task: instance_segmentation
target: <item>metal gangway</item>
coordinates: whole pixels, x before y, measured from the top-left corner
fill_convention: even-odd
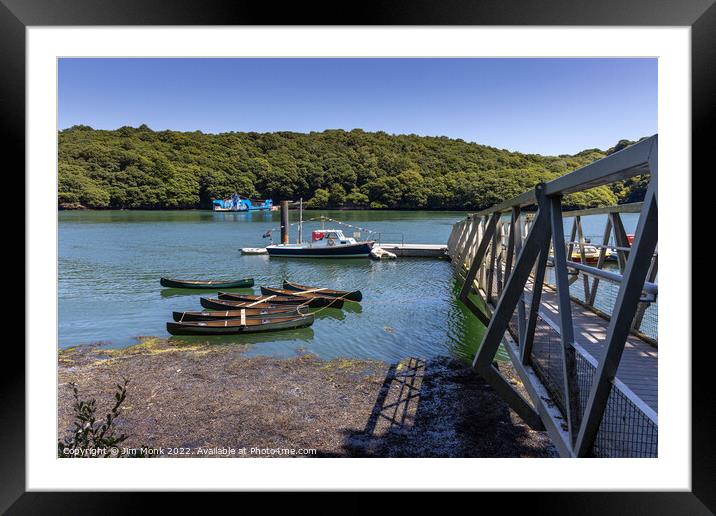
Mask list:
[[[657,278],[658,177],[657,173],[658,135],[653,136],[550,182],[538,184],[535,189],[467,217],[453,226],[448,242],[448,253],[463,284],[459,299],[487,327],[472,365],[526,423],[535,429],[547,429],[560,455],[570,457],[656,457],[658,449],[658,387]],[[563,196],[640,176],[649,180],[643,202],[577,211],[562,211]],[[520,389],[505,379],[494,360],[500,347],[505,350],[524,387]],[[598,243],[588,242],[582,227],[585,216],[600,215],[606,220]],[[622,214],[639,213],[632,242],[624,229]],[[584,250],[589,245],[599,249],[597,261],[590,265]],[[604,266],[610,252],[617,254],[616,270]],[[565,239],[565,219],[572,219],[570,237]]]

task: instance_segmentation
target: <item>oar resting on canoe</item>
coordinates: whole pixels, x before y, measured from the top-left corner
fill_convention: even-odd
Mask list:
[[[300,295],[298,293],[287,291],[281,294],[274,294],[263,292],[264,287],[261,287],[263,294],[258,296],[256,295],[250,295],[220,292],[218,294],[219,299],[223,301],[250,302],[260,302],[281,305],[305,305],[314,308],[326,307],[339,308],[343,306],[343,299],[310,294]]]
[[[261,286],[262,295],[267,296],[282,296],[309,299],[315,302],[315,305],[310,306],[329,306],[335,308],[340,308],[343,304],[343,299],[339,297],[324,296],[317,292],[302,291],[300,292],[278,288]]]
[[[285,302],[275,303],[271,296],[254,296],[257,300],[243,300],[220,298],[200,298],[201,306],[212,310],[231,310],[244,308],[291,307],[303,306],[311,308],[319,308],[327,306],[338,308],[343,307],[343,301],[339,299],[325,298],[307,298],[296,296],[291,298],[291,302]]]
[[[300,294],[303,292],[313,293],[329,297],[337,297],[349,301],[360,302],[362,299],[362,294],[360,290],[352,291],[346,291],[323,288],[314,287],[298,284],[284,280],[283,285],[284,289]]]

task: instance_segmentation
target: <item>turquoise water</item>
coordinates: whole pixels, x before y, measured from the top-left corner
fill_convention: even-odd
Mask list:
[[[303,284],[363,292],[364,302],[359,305],[347,302],[344,310],[328,309],[321,312],[312,327],[298,330],[226,337],[171,337],[178,341],[198,341],[247,346],[248,353],[290,357],[301,351],[309,351],[324,358],[347,357],[392,361],[411,356],[426,358],[445,354],[467,358],[473,355],[484,329],[457,300],[458,290],[449,261],[403,257],[393,261],[270,258],[266,256],[241,256],[238,248],[265,246],[264,232],[279,226],[279,213],[216,213],[208,211],[64,211],[59,213],[59,347],[103,341],[118,348],[134,343],[139,335],[170,337],[164,326],[173,311],[200,310],[199,298],[213,293],[160,288],[159,277],[227,279],[253,277],[258,285],[280,286],[285,278]],[[462,212],[305,211],[304,219],[322,215],[379,232],[383,241],[393,242],[445,244],[454,223],[466,215]],[[321,226],[318,222],[304,226],[304,235]],[[294,241],[298,232],[293,226],[291,237]]]

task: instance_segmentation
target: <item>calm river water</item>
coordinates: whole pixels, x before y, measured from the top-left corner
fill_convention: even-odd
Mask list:
[[[67,211],[59,212],[59,343],[61,347],[107,340],[113,347],[133,344],[137,335],[169,336],[164,326],[172,311],[200,310],[199,297],[212,293],[160,288],[159,276],[200,279],[253,277],[257,284],[280,286],[285,278],[303,284],[363,291],[365,301],[358,306],[347,302],[345,310],[325,309],[309,329],[227,337],[211,337],[211,342],[250,345],[249,353],[290,356],[302,349],[326,358],[341,357],[374,358],[389,361],[411,356],[428,357],[447,354],[471,355],[470,346],[481,337],[482,328],[456,299],[456,286],[449,261],[403,258],[393,261],[374,261],[366,258],[334,260],[270,258],[266,256],[241,256],[239,247],[266,246],[265,232],[279,225],[279,213],[216,213],[208,211]],[[393,212],[368,211],[304,212],[305,219],[322,215],[382,233],[383,241],[401,241],[420,243],[446,243],[453,223],[464,217],[462,212]],[[304,224],[304,235],[320,227],[320,223]],[[176,340],[190,340],[196,337],[172,337]],[[293,240],[297,235],[296,227],[291,228]],[[292,222],[298,214],[291,213]]]
[[[344,357],[369,358],[392,361],[411,356],[426,358],[444,354],[471,358],[485,330],[457,299],[458,288],[449,261],[400,257],[392,262],[357,259],[334,260],[270,258],[266,256],[241,256],[238,248],[265,246],[264,232],[279,226],[279,212],[221,213],[206,211],[64,211],[59,213],[59,343],[61,347],[104,341],[117,348],[134,343],[137,336],[169,336],[164,326],[173,311],[200,310],[199,298],[213,293],[160,288],[159,277],[230,279],[253,277],[257,285],[280,286],[285,278],[303,284],[348,290],[361,289],[365,300],[359,305],[347,302],[345,310],[325,309],[309,329],[227,337],[209,337],[214,343],[249,346],[248,353],[290,357],[302,349],[325,358]],[[382,241],[445,244],[453,224],[465,216],[464,212],[304,211],[304,219],[322,215],[382,233]],[[318,222],[304,225],[304,235],[321,226]],[[175,340],[189,341],[197,337],[171,337]],[[604,226],[595,221],[596,235]],[[296,227],[292,227],[292,240],[296,239]]]

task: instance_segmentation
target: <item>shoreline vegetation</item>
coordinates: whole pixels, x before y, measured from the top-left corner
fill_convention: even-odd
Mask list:
[[[147,210],[210,209],[212,199],[227,197],[234,193],[251,198],[272,198],[276,204],[281,200],[304,198],[306,209],[358,209],[478,211],[524,192],[540,182],[549,181],[635,143],[623,139],[608,150],[588,149],[573,155],[547,156],[519,153],[455,139],[412,135],[393,135],[382,132],[331,130],[310,133],[280,132],[265,133],[237,132],[206,134],[200,132],[154,131],[145,125],[98,131],[86,125],[77,125],[58,132],[58,204],[61,209],[142,209]],[[566,196],[563,203],[564,209],[578,209],[640,201],[644,196],[646,179],[635,179]]]
[[[74,387],[84,399],[96,400],[99,412],[113,405],[117,379],[129,379],[121,415],[113,421],[113,430],[126,436],[121,445],[129,450],[148,449],[151,456],[205,457],[271,457],[304,455],[322,457],[552,457],[557,455],[545,432],[531,431],[470,366],[446,357],[426,361],[411,357],[392,364],[374,360],[344,359],[324,360],[298,349],[294,359],[246,356],[243,347],[202,344],[182,344],[154,337],[141,337],[136,345],[114,350],[100,344],[61,349],[58,354],[58,440],[64,440],[73,430]],[[522,387],[507,363],[498,366],[518,389]]]

